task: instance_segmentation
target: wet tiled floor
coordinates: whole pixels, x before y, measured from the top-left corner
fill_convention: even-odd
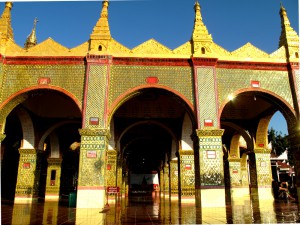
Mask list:
[[[230,205],[220,208],[196,208],[193,203],[185,203],[179,204],[178,201],[170,201],[169,199],[157,198],[152,201],[143,201],[145,200],[132,201],[127,198],[123,198],[115,204],[111,202],[105,211],[99,212],[99,209],[77,209],[69,206],[68,203],[42,202],[29,205],[25,204],[18,204],[14,205],[10,202],[6,201],[2,201],[1,210],[1,224],[19,224],[23,225],[30,224],[78,224],[87,225],[91,224],[120,225],[138,224],[143,225],[166,224],[255,224],[300,223],[300,212],[298,203],[288,202],[280,202],[271,200],[258,203],[251,202],[250,200],[245,199],[234,205]]]

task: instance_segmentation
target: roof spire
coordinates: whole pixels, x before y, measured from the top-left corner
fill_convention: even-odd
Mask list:
[[[91,39],[103,39],[108,40],[106,39],[111,39],[110,31],[108,21],[108,8],[109,2],[108,0],[104,0],[102,3],[102,9],[100,17],[95,26],[91,35],[90,36]]]
[[[201,12],[200,11],[201,9],[198,0],[196,0],[194,7],[195,13],[194,27],[192,35],[192,41],[195,42],[212,42],[212,38],[202,20]]]
[[[290,22],[287,15],[286,11],[281,2],[280,10],[279,15],[280,13],[281,21],[281,34],[279,42],[279,47],[283,46],[290,47],[299,47],[299,37],[298,35],[290,25]]]
[[[0,19],[0,27],[1,39],[8,40],[9,38],[13,39],[14,38],[13,31],[11,24],[11,11],[13,4],[12,2],[7,2],[6,1],[4,10]]]
[[[38,21],[36,17],[34,20],[34,24],[33,28],[31,32],[28,36],[24,45],[24,48],[27,49],[36,45],[37,44],[36,31],[36,24]]]

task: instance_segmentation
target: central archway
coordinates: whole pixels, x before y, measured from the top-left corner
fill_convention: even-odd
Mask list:
[[[195,123],[194,115],[187,103],[177,95],[167,90],[156,88],[139,89],[137,94],[131,94],[132,97],[123,103],[115,112],[111,120],[111,127],[113,139],[116,145],[115,149],[117,149],[119,157],[119,163],[122,168],[123,174],[123,178],[128,185],[128,194],[131,195],[137,193],[149,194],[160,187],[162,180],[161,173],[165,167],[169,168],[170,162],[178,157],[178,152],[182,149],[182,145],[189,146],[189,150],[193,150],[193,144],[190,136],[196,128]],[[172,186],[170,180],[170,189],[177,189],[173,193],[178,193],[180,182],[179,175],[177,172],[177,184]],[[183,145],[182,140],[187,138],[188,136],[189,140],[185,140]],[[176,170],[179,171],[179,163]],[[168,174],[171,171],[163,171]]]

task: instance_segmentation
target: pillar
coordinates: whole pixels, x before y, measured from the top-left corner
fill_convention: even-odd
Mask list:
[[[77,208],[95,208],[102,209],[105,207],[106,201],[105,184],[106,186],[106,152],[108,145],[108,141],[109,135],[108,130],[104,129],[80,129],[81,141],[78,182],[77,195]]]
[[[241,159],[239,158],[235,158],[229,157],[228,159],[229,165],[230,183],[231,195],[231,199],[233,202],[238,201],[241,196],[239,190],[242,186],[242,182],[241,175],[242,171],[241,170]]]
[[[38,184],[40,171],[38,167],[37,168],[38,160],[38,155],[36,150],[34,149],[24,149],[20,148],[19,150],[20,156],[18,170],[17,182],[16,187],[15,198],[14,203],[32,203],[32,202],[37,200],[38,188]]]
[[[108,150],[107,153],[106,170],[106,187],[116,187],[117,185],[117,152],[114,150]],[[116,195],[117,194],[113,194],[110,199],[115,199]]]
[[[170,197],[170,183],[169,166],[167,163],[164,167],[164,196],[166,197]]]
[[[170,165],[170,175],[169,173],[170,179],[170,192],[171,190],[170,196],[172,200],[172,198],[177,199],[178,197],[178,181],[179,183],[178,174],[178,162],[177,158],[175,158],[171,160]]]
[[[117,161],[117,184],[116,184],[120,191],[119,196],[122,196],[123,189],[123,185],[122,178],[123,180],[122,176],[123,177],[122,173],[123,175],[122,165],[122,161],[123,160],[119,159]]]
[[[189,200],[195,201],[195,196],[194,198],[195,192],[195,172],[194,167],[195,169],[194,158],[194,151],[192,150],[181,150],[179,151],[180,165],[180,175],[181,191],[181,195],[182,201]]]
[[[47,174],[46,183],[45,200],[48,201],[58,201],[59,199],[60,183],[61,171],[61,167],[62,159],[60,158],[48,158],[47,161],[48,161]]]
[[[161,168],[160,173],[159,179],[160,177],[159,182],[159,188],[160,196],[163,197],[164,197],[164,172],[163,168]]]
[[[197,191],[196,198],[196,205],[199,206],[199,201],[201,201],[201,207],[225,207],[225,192],[224,177],[223,158],[222,141],[223,129],[203,129],[201,130],[197,130],[197,135],[199,139],[199,156],[200,174],[198,175],[200,179],[200,187],[196,187],[196,189],[201,189],[200,194],[202,196],[199,196],[199,190]]]
[[[270,150],[265,148],[260,148],[256,147],[254,150],[255,155],[256,171],[257,177],[258,197],[259,200],[273,200],[272,189],[272,174],[271,167],[270,154]]]

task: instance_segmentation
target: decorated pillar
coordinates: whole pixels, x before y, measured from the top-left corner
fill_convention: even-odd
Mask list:
[[[200,175],[200,187],[196,187],[196,189],[201,189],[201,196],[196,195],[196,204],[200,196],[201,207],[225,207],[225,190],[224,179],[223,158],[222,141],[223,129],[204,129],[202,130],[197,130],[197,134],[199,138],[199,153]]]
[[[181,150],[179,151],[180,165],[180,174],[181,190],[181,194],[182,200],[187,199],[192,197],[194,201],[195,187],[195,173],[194,166],[195,168],[194,159],[194,152],[191,150]]]
[[[17,203],[31,203],[37,199],[38,188],[38,184],[40,172],[38,164],[39,162],[39,156],[37,150],[33,149],[24,149],[20,148],[19,150],[20,156],[18,170],[17,182],[16,187],[15,198],[14,202]]]
[[[60,184],[61,168],[62,159],[60,158],[49,158],[47,159],[48,163],[47,174],[46,183],[45,200],[48,201],[58,201],[59,199]]]
[[[122,165],[122,161],[121,159],[117,159],[117,172],[116,170],[117,178],[117,182],[116,184],[118,188],[119,186],[120,193],[119,193],[121,196],[123,187],[122,184],[122,175],[123,177],[122,173],[123,175]]]
[[[175,158],[171,160],[170,165],[170,175],[169,173],[170,179],[170,197],[173,198],[177,198],[178,196],[178,181],[179,183],[178,174],[178,162],[177,158]]]
[[[106,174],[106,186],[111,186],[115,187],[117,183],[117,152],[114,150],[108,150],[107,153],[107,157]]]
[[[81,141],[80,155],[79,168],[78,184],[77,195],[77,208],[104,208],[106,201],[106,194],[105,190],[106,180],[106,152],[108,145],[109,134],[108,130],[104,129],[80,129]]]
[[[166,197],[170,197],[170,177],[169,164],[166,164],[164,167],[164,196]]]
[[[272,190],[272,177],[271,166],[270,155],[270,151],[269,149],[256,147],[254,150],[255,155],[256,169],[257,179],[258,195],[258,199],[261,200],[268,200],[273,199]]]
[[[161,197],[164,197],[164,172],[163,167],[160,171],[159,182],[159,192]]]
[[[107,152],[106,171],[106,188],[111,187],[117,187],[117,151],[115,150],[108,150]],[[115,193],[113,194],[109,194],[107,195],[111,200],[115,200],[116,195]]]

